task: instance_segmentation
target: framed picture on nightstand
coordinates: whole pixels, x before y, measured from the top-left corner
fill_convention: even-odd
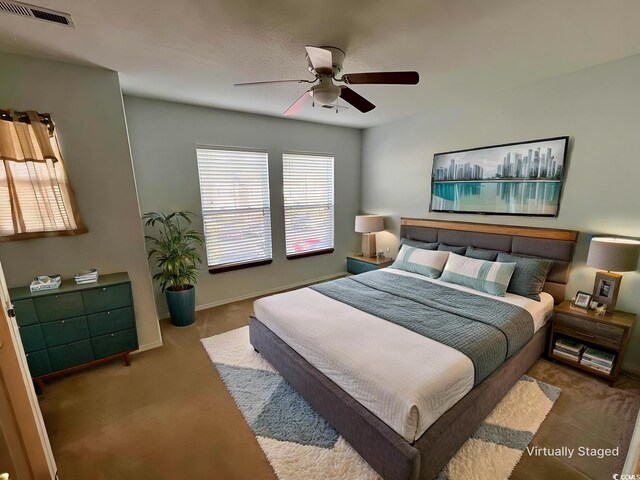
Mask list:
[[[595,279],[593,296],[593,300],[600,304],[606,305],[608,311],[610,310],[609,306],[616,304],[619,288],[620,280],[623,276],[606,272],[597,272]]]
[[[588,309],[591,303],[592,295],[586,292],[582,291],[578,291],[573,302],[574,306],[585,309]]]

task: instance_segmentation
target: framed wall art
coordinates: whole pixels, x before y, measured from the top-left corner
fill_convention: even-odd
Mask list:
[[[565,173],[568,136],[535,140],[434,154],[432,167],[430,212],[467,213],[554,217],[558,214]]]

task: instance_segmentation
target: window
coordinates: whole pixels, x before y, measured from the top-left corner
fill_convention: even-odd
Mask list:
[[[32,111],[26,112],[17,112],[10,110],[0,110],[0,204],[0,241],[19,240],[47,236],[80,234],[87,231],[81,221],[73,193],[68,181],[53,122],[50,116]]]
[[[208,147],[197,147],[197,156],[201,198],[207,256],[210,272],[214,273],[272,262],[272,251],[268,166],[268,156],[266,152],[233,150]]]
[[[329,156],[285,153],[283,157],[283,180],[285,223],[286,249],[287,258],[293,258],[332,252],[334,245],[334,158]]]

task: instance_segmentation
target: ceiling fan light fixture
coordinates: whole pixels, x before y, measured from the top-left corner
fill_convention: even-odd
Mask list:
[[[340,95],[341,89],[339,86],[331,84],[327,85],[322,85],[322,84],[312,88],[312,95],[315,102],[321,105],[329,105],[334,103]]]
[[[335,108],[337,113],[339,108],[349,108],[337,104],[338,97],[362,113],[367,113],[374,109],[375,105],[349,87],[349,85],[358,84],[416,85],[419,81],[419,72],[411,71],[381,72],[353,73],[337,76],[342,70],[345,53],[339,48],[328,46],[317,47],[308,45],[305,48],[309,71],[315,76],[314,80],[303,79],[299,80],[280,80],[238,83],[234,86],[259,85],[285,83],[305,83],[312,84],[311,88],[303,93],[282,115],[287,116],[296,115],[311,96],[314,107],[316,103],[320,106],[328,108]],[[341,82],[346,85],[335,85],[334,81]],[[0,0],[1,3],[8,0]]]

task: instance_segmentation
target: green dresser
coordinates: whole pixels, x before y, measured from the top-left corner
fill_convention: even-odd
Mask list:
[[[129,365],[129,354],[138,348],[135,318],[130,281],[126,272],[99,276],[99,282],[77,286],[73,279],[64,281],[58,289],[31,293],[28,287],[17,287],[9,290],[31,376],[38,381],[97,363],[120,357]]]

